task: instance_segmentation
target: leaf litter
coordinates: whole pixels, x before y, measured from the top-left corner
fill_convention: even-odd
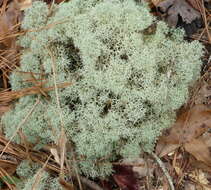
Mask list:
[[[211,114],[210,97],[211,97],[209,84],[209,80],[205,80],[207,76],[198,83],[199,87],[198,92],[195,88],[196,93],[189,102],[190,108],[186,108],[181,109],[177,119],[171,128],[166,130],[160,138],[157,143],[156,150],[156,154],[162,157],[166,158],[170,158],[178,177],[178,185],[183,183],[185,176],[189,176],[190,172],[198,171],[200,170],[206,173],[207,172],[211,174],[211,122]],[[204,184],[199,181],[192,179],[192,183],[188,180],[184,181],[186,188],[194,188],[199,189],[196,186],[203,186],[204,189],[211,187],[210,183]],[[178,161],[187,166],[182,167],[182,165],[178,166]],[[194,181],[195,186],[191,186]],[[190,155],[187,158],[187,153]]]

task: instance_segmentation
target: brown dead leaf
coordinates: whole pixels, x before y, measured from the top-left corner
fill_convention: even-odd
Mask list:
[[[199,83],[201,84],[197,84],[201,87],[200,88],[195,97],[194,98],[194,103],[197,104],[201,104],[205,103],[203,104],[208,105],[210,104],[211,90],[210,85],[204,80],[203,80]]]
[[[17,27],[16,27],[19,21],[20,11],[17,6],[15,2],[11,2],[8,6],[8,9],[4,12],[2,14],[0,18],[0,38],[5,40],[2,41],[2,43],[7,47],[12,47],[12,43],[13,45],[15,42],[14,37],[12,38],[8,38],[8,35],[13,33],[17,32]]]
[[[203,105],[195,105],[194,107],[180,115],[177,120],[176,122],[168,132],[168,134],[162,138],[167,142],[168,142],[175,144],[179,144],[189,142],[193,139],[196,138],[202,134],[208,129],[211,127],[211,111],[207,106]]]
[[[26,9],[31,7],[32,5],[32,0],[17,0],[17,3],[21,11],[25,10]]]
[[[167,21],[170,26],[176,26],[178,22],[179,18],[179,15],[182,19],[184,23],[189,24],[193,21],[197,19],[200,19],[201,17],[200,13],[189,5],[185,0],[167,0],[160,2],[157,6],[162,13],[166,13],[167,15]]]
[[[154,167],[153,169],[152,164],[148,164],[149,160],[145,160],[142,158],[136,158],[132,159],[124,159],[122,163],[124,165],[133,167],[132,168],[133,172],[137,173],[139,177],[140,178],[148,176],[152,176],[153,175]]]
[[[167,142],[160,140],[159,140],[157,145],[156,148],[156,154],[160,156],[158,157],[162,157],[172,152],[181,146],[178,144],[170,144],[172,143],[168,144]]]
[[[170,129],[166,130],[166,134],[163,135],[158,142],[156,149],[156,153],[161,156],[161,152],[163,156],[172,151],[179,146],[183,144],[191,142],[194,139],[200,136],[201,135],[211,127],[211,110],[207,107],[204,105],[195,105],[193,108],[187,111],[180,115],[175,123]]]
[[[151,1],[156,8],[157,6],[161,1],[162,3],[162,0],[151,0]]]
[[[211,134],[209,133],[205,133],[205,134],[196,139],[194,139],[190,142],[185,144],[184,146],[185,150],[191,154],[199,161],[200,161],[204,162],[207,166],[211,166],[211,147]]]
[[[201,7],[201,2],[203,1],[199,0],[186,0],[193,8],[199,11],[200,11]]]
[[[123,190],[139,190],[140,188],[140,186],[139,181],[137,176],[133,170],[131,166],[121,165],[115,165],[113,166],[115,173],[114,171],[113,177],[118,186]]]
[[[210,152],[209,147],[207,147],[205,143],[200,138],[198,139],[193,139],[190,143],[186,143],[184,146],[185,150],[191,154],[198,160],[203,162],[210,166],[211,166],[211,156]]]
[[[194,160],[194,155],[191,159],[190,157],[190,167],[196,169],[200,169],[206,172],[207,172],[211,173],[211,167],[205,164],[204,162],[196,160],[195,158]]]

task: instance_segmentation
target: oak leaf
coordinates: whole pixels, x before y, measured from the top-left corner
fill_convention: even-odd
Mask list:
[[[201,17],[200,13],[189,5],[185,0],[167,0],[160,2],[157,6],[159,10],[164,13],[167,13],[167,21],[170,26],[176,26],[180,16],[186,24],[190,24],[193,21],[197,19],[200,19]]]
[[[211,128],[211,111],[207,106],[203,105],[195,105],[193,108],[187,111],[180,115],[175,123],[171,128],[166,130],[164,135],[162,136],[158,142],[156,149],[157,155],[158,153],[161,157],[167,154],[182,145],[186,143],[188,143],[202,135],[202,134],[210,128]]]

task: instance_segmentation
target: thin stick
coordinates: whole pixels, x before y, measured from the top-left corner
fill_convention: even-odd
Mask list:
[[[168,172],[160,158],[154,153],[152,152],[151,154],[153,157],[157,162],[165,175],[169,183],[171,190],[175,190],[172,179],[171,178]]]

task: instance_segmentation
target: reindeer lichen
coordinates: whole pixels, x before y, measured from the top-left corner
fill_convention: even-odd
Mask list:
[[[143,151],[149,152],[153,150],[157,138],[163,129],[167,128],[174,122],[176,110],[188,99],[188,88],[199,76],[201,63],[200,58],[202,54],[202,46],[198,41],[188,42],[183,40],[184,32],[179,29],[170,29],[164,22],[158,21],[151,15],[146,4],[129,0],[73,0],[53,6],[49,11],[46,4],[40,1],[34,2],[31,8],[26,12],[22,26],[25,30],[32,30],[20,39],[20,43],[24,48],[20,67],[11,76],[11,84],[13,90],[34,86],[34,82],[22,82],[31,77],[30,72],[37,72],[34,76],[38,82],[41,77],[46,79],[44,86],[54,86],[52,64],[55,64],[57,84],[71,81],[72,85],[66,88],[58,89],[64,126],[68,137],[73,143],[79,169],[84,174],[92,177],[109,175],[113,171],[111,162],[119,158],[137,157]],[[60,130],[60,119],[57,107],[55,90],[48,93],[50,100],[43,96],[40,102],[28,120],[22,127],[22,131],[30,142],[43,144],[57,141]],[[16,104],[15,108],[3,117],[6,135],[10,139],[15,128],[21,121],[36,101],[37,95],[22,97]],[[154,32],[149,32],[150,27],[154,27]],[[20,141],[17,135],[14,140]],[[18,71],[23,71],[29,74],[24,74]]]

